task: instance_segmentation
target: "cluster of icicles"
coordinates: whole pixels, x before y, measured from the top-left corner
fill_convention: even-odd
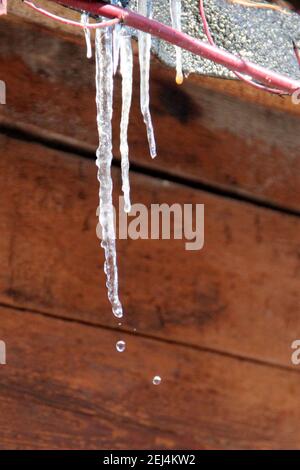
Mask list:
[[[131,40],[131,30],[121,23],[116,25],[102,29],[96,29],[95,47],[96,63],[96,89],[97,123],[99,138],[99,146],[96,153],[96,164],[98,168],[98,179],[100,184],[99,195],[99,220],[102,231],[102,239],[101,244],[105,253],[105,262],[104,267],[108,297],[112,307],[113,314],[119,319],[123,317],[123,311],[118,292],[118,273],[116,251],[112,190],[111,164],[113,156],[112,149],[112,121],[113,99],[113,78],[119,66],[122,79],[122,108],[120,128],[120,143],[122,182],[122,189],[124,196],[124,210],[129,213],[131,209],[129,171],[128,125],[132,98],[133,74],[133,54]],[[151,35],[138,30],[137,34],[139,53],[140,75],[140,107],[146,128],[151,158],[156,157],[156,146],[151,116],[149,106],[149,85],[150,65]],[[170,0],[170,10],[172,25],[177,30],[181,30],[181,0]],[[141,15],[151,18],[153,14],[153,0],[137,0],[137,10]],[[181,50],[176,46],[176,81],[179,85],[183,81]],[[90,29],[84,28],[88,59],[92,56]],[[88,24],[89,18],[88,13],[83,13],[81,19],[82,24]],[[112,4],[121,5],[120,0],[111,0]],[[117,350],[124,351],[125,347],[122,342],[122,347]]]

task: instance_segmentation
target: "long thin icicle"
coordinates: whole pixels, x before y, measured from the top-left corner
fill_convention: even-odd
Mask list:
[[[113,71],[114,75],[116,74],[119,63],[120,55],[120,40],[122,28],[122,25],[118,24],[114,26],[113,35]],[[111,4],[115,5],[119,5],[119,0],[111,0]]]
[[[151,49],[151,35],[140,31],[138,33],[139,56],[140,70],[140,100],[141,110],[146,127],[148,140],[149,144],[150,154],[152,158],[156,157],[156,146],[154,133],[150,111],[149,106],[149,88]],[[138,0],[138,12],[144,16],[151,18],[153,13],[153,0]]]
[[[113,314],[119,318],[123,316],[122,306],[119,299],[118,292],[118,272],[117,268],[114,217],[112,197],[112,180],[111,173],[112,151],[112,125],[113,87],[113,59],[112,28],[108,28],[104,30],[96,30],[96,90],[97,122],[99,137],[99,145],[96,155],[96,164],[98,168],[98,179],[100,184],[99,195],[100,203],[99,220],[102,230],[102,240],[101,245],[104,249],[105,255],[105,260],[104,269],[107,280],[108,297],[111,303]]]
[[[129,119],[132,97],[133,71],[133,54],[132,50],[131,37],[128,29],[123,28],[120,43],[120,67],[122,78],[122,112],[120,128],[120,150],[121,156],[122,178],[122,188],[124,196],[124,208],[126,212],[130,212],[131,208],[130,195],[129,172],[129,158],[128,135],[128,129]]]
[[[118,24],[114,26],[113,37],[113,68],[114,76],[116,73],[118,68],[120,57],[120,38],[122,29],[122,25]]]
[[[91,37],[91,33],[89,28],[84,28],[84,31],[87,49],[87,58],[91,58],[92,56]],[[89,14],[85,12],[84,11],[81,15],[81,23],[85,25],[89,23]]]
[[[170,9],[172,25],[173,28],[179,31],[181,31],[181,24],[182,4],[181,6],[182,0],[170,0]],[[175,46],[176,58],[176,83],[180,85],[181,84],[183,83],[182,59],[182,50],[179,46]]]

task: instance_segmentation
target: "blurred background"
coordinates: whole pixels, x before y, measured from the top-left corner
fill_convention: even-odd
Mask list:
[[[134,97],[129,134],[131,168],[132,202],[146,204],[205,204],[205,243],[202,251],[185,251],[184,240],[121,240],[117,242],[121,297],[126,317],[121,327],[114,319],[107,298],[103,268],[103,254],[96,234],[98,197],[95,158],[97,144],[94,59],[87,60],[83,34],[76,29],[57,23],[29,10],[20,0],[9,0],[9,14],[0,18],[0,78],[6,85],[6,104],[0,104],[0,266],[0,339],[6,343],[6,365],[0,365],[0,449],[261,449],[300,448],[300,416],[299,405],[300,367],[292,363],[292,342],[300,337],[300,274],[299,107],[287,99],[256,91],[239,82],[191,75],[179,88],[175,83],[175,73],[153,57],[151,76],[151,106],[159,155],[153,162],[149,156],[144,126],[139,109],[139,69],[135,55]],[[121,192],[119,158],[120,77],[115,80],[114,125],[114,192],[116,200]],[[78,15],[53,6],[50,10],[78,19]],[[115,346],[118,340],[126,341],[126,352],[119,354]],[[161,375],[161,385],[153,386],[152,377]]]

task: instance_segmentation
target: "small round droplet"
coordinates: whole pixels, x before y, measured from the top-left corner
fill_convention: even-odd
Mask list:
[[[161,379],[162,380],[160,376],[156,376],[152,379],[154,380],[152,381],[154,385],[159,385],[161,383]]]
[[[181,73],[177,73],[176,78],[176,84],[178,85],[182,85],[183,81],[183,74]]]
[[[122,323],[120,322],[119,321],[118,326],[122,326]]]
[[[121,340],[116,343],[116,348],[118,352],[124,352],[126,348],[126,344],[125,341]]]

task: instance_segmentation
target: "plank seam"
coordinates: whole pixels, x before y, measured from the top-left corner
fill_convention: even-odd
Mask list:
[[[190,344],[176,340],[138,332],[133,332],[125,328],[121,331],[127,335],[155,341],[175,346],[179,346],[199,352],[203,352],[229,358],[263,367],[267,367],[282,370],[287,372],[299,374],[299,371],[291,366],[286,366],[282,364],[270,362],[270,361],[254,358],[233,353],[204,346],[197,346],[193,344]],[[58,315],[40,310],[18,306],[5,302],[0,302],[0,307],[6,308],[13,311],[17,314],[23,312],[42,316],[52,320],[57,320],[69,323],[74,323],[80,325],[104,330],[114,332],[120,332],[119,328],[111,326],[99,324],[74,318],[66,317],[62,315]]]
[[[187,177],[175,175],[166,171],[135,163],[130,163],[131,170],[137,174],[163,180],[189,188],[201,191],[230,200],[244,204],[250,204],[254,206],[293,217],[300,217],[300,210],[294,209],[269,201],[246,194],[242,191],[234,191],[222,186],[216,186],[208,182],[195,181]],[[35,143],[43,145],[47,148],[90,160],[95,160],[95,152],[87,148],[81,147],[79,143],[66,142],[55,137],[50,138],[22,126],[16,126],[2,120],[0,123],[0,133],[16,140]],[[114,158],[113,163],[113,167],[120,167],[120,161]]]

